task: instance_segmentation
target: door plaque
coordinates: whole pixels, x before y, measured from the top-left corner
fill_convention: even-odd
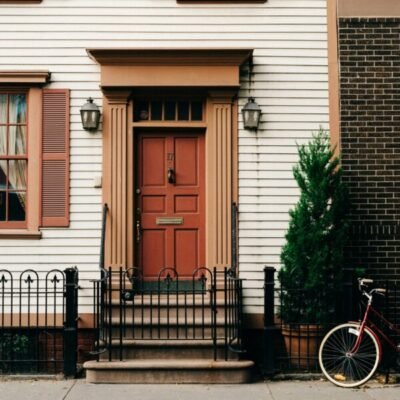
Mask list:
[[[159,225],[182,225],[184,221],[182,217],[158,217],[160,218],[156,218],[156,224]]]

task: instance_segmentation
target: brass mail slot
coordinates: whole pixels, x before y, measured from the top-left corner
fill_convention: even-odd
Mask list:
[[[181,217],[159,217],[161,218],[156,218],[156,224],[159,225],[179,225],[183,224],[183,218]]]

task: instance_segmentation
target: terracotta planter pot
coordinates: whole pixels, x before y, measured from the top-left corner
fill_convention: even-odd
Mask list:
[[[294,325],[284,324],[282,327],[282,333],[289,361],[291,366],[302,369],[314,369],[318,363],[318,355],[319,345],[324,335],[324,329],[319,325]]]

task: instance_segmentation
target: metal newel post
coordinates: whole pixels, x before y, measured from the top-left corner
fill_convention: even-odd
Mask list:
[[[231,212],[231,221],[232,247],[231,252],[232,250],[231,258],[232,264],[231,269],[234,273],[235,277],[237,273],[237,225],[238,211],[238,207],[236,203],[234,203],[236,202],[232,203]]]
[[[66,279],[66,290],[65,294],[66,300],[66,310],[64,326],[64,375],[67,377],[75,377],[77,372],[77,336],[78,306],[78,298],[77,294],[78,288],[78,271],[76,267],[74,268],[68,268],[64,271]]]
[[[266,266],[264,269],[264,331],[263,344],[264,348],[263,355],[263,371],[264,375],[271,375],[275,372],[274,357],[274,341],[275,337],[274,333],[276,328],[274,321],[274,312],[275,306],[274,302],[275,276],[276,268]]]

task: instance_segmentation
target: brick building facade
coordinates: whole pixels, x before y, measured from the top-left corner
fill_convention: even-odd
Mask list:
[[[351,214],[352,234],[348,249],[348,261],[350,266],[363,268],[373,277],[397,279],[400,272],[399,264],[400,258],[400,140],[399,134],[400,122],[400,18],[374,18],[370,17],[352,18],[339,18],[338,27],[338,45],[340,68],[340,94],[341,154],[345,180],[349,187],[352,206]]]

